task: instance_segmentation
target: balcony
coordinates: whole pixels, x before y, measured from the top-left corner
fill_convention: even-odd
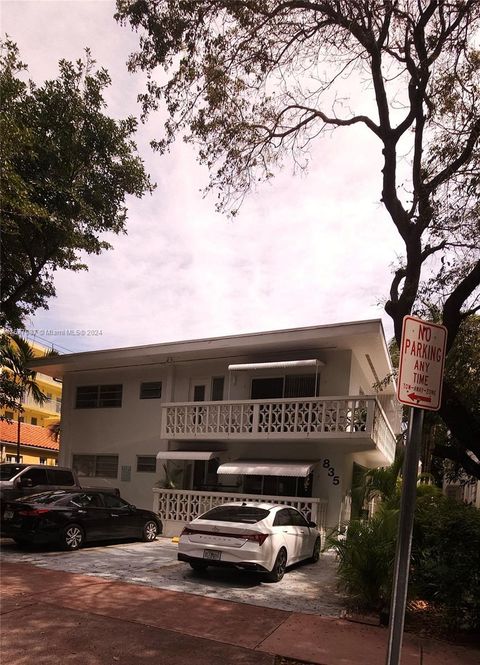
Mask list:
[[[320,441],[340,439],[378,449],[389,463],[393,461],[396,442],[393,430],[377,397],[363,395],[348,397],[325,397],[265,400],[243,400],[211,402],[168,403],[162,406],[162,438],[173,440],[229,440],[242,441],[287,440],[305,440]]]
[[[28,407],[43,413],[48,413],[58,415],[60,415],[61,411],[61,399],[53,397],[51,398],[47,398],[41,405],[34,399],[32,395],[29,394],[24,396],[22,403],[24,407]]]

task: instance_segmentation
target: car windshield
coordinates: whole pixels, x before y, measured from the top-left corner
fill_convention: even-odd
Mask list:
[[[239,505],[241,506],[218,506],[212,509],[198,518],[202,520],[211,520],[227,522],[256,523],[266,518],[269,514],[269,510],[256,507]]]
[[[14,477],[28,465],[14,464],[2,464],[0,467],[0,480],[4,481],[8,481]]]
[[[56,491],[52,492],[46,492],[35,494],[20,498],[15,501],[18,503],[26,503],[24,502],[39,504],[61,504],[71,498],[72,494],[67,494],[62,491]]]

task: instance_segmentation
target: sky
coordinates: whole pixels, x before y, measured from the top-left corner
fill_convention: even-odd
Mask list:
[[[139,125],[135,143],[157,188],[142,199],[128,198],[128,235],[107,237],[114,249],[88,258],[89,272],[57,271],[55,279],[57,297],[50,300],[49,310],[39,310],[26,322],[27,333],[36,340],[72,352],[370,319],[382,318],[388,339],[394,334],[390,318],[384,313],[382,303],[388,295],[393,264],[402,251],[401,242],[380,201],[380,149],[368,131],[359,127],[341,129],[314,142],[307,173],[293,174],[293,163],[286,161],[274,179],[248,196],[234,221],[215,211],[215,193],[204,198],[201,192],[208,182],[207,170],[197,164],[194,149],[178,141],[166,157],[152,151],[149,142],[162,136],[162,113]],[[140,114],[136,96],[144,90],[145,75],[128,73],[125,62],[138,45],[138,34],[115,23],[113,0],[1,0],[1,31],[18,44],[22,61],[29,65],[29,77],[39,84],[58,75],[58,59],[76,60],[88,45],[99,66],[107,67],[113,82],[105,95],[110,116],[117,118]]]

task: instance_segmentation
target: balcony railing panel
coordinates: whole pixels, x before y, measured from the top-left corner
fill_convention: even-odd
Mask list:
[[[259,503],[267,502],[292,506],[298,509],[304,515],[307,520],[312,520],[321,528],[325,528],[328,501],[322,499],[278,496],[262,496],[250,494],[207,492],[191,490],[154,489],[154,511],[165,521],[174,521],[187,523],[215,506],[234,501],[245,501]]]
[[[291,399],[172,403],[162,406],[162,438],[177,439],[202,438],[221,439],[314,438],[351,438],[359,440],[370,437],[389,461],[393,460],[395,445],[395,435],[377,397],[361,395],[352,397],[302,398]]]

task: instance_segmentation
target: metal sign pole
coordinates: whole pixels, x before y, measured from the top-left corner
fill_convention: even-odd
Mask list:
[[[424,410],[411,407],[403,471],[402,490],[396,553],[390,615],[388,647],[386,665],[399,665],[403,635],[408,584],[412,537],[417,484],[418,466],[420,457]]]

